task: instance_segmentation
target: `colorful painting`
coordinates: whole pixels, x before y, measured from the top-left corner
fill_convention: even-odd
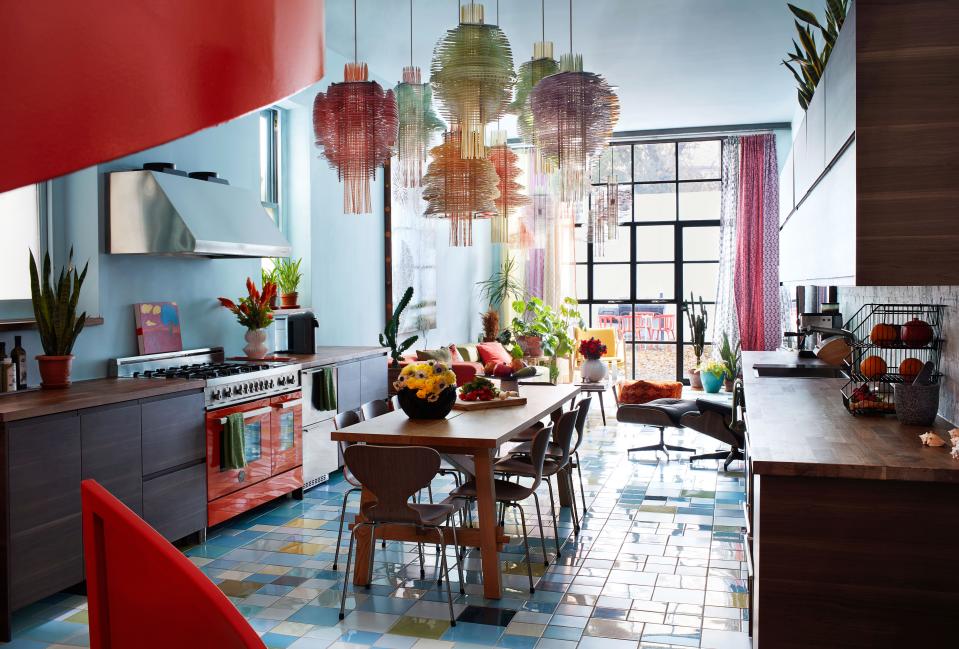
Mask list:
[[[155,303],[142,303],[134,304],[137,337],[140,354],[145,354],[178,351],[182,351],[181,330],[177,304],[172,302],[157,302]]]

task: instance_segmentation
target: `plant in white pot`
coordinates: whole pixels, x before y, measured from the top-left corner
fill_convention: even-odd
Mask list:
[[[274,260],[274,271],[275,281],[278,286],[281,296],[280,300],[281,304],[281,308],[298,308],[298,286],[302,278],[302,274],[300,268],[302,262],[302,258],[295,260],[291,258],[278,258]]]
[[[581,378],[585,382],[597,383],[601,381],[605,378],[607,371],[606,363],[600,359],[607,353],[607,346],[601,341],[592,337],[588,339],[580,341],[579,352],[585,359],[580,369]]]
[[[694,355],[696,360],[695,366],[687,372],[691,387],[702,390],[703,385],[699,368],[705,348],[705,339],[708,322],[708,316],[701,295],[697,301],[691,292],[690,300],[683,303],[683,311],[687,318],[691,335],[691,341]]]
[[[71,384],[70,376],[73,357],[72,350],[75,342],[86,322],[86,311],[76,316],[76,310],[82,286],[87,273],[87,263],[79,275],[73,265],[73,251],[71,247],[66,266],[60,269],[56,284],[52,284],[52,266],[49,252],[44,256],[42,284],[34,255],[30,251],[31,296],[35,318],[44,354],[37,356],[42,388],[65,388]]]
[[[271,298],[276,295],[276,285],[271,282],[264,283],[262,291],[258,291],[251,279],[247,278],[246,284],[248,292],[247,297],[241,297],[236,303],[227,298],[219,297],[219,303],[235,314],[239,323],[248,329],[245,335],[247,345],[242,349],[248,358],[257,359],[265,357],[268,350],[265,344],[266,336],[266,329],[273,321],[273,311],[270,305]]]

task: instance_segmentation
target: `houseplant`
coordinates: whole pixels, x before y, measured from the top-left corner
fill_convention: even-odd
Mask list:
[[[557,358],[570,355],[575,347],[570,331],[573,325],[584,327],[583,319],[577,309],[578,302],[572,298],[565,298],[558,309],[554,309],[539,298],[533,297],[526,301],[520,300],[513,302],[512,307],[516,313],[511,326],[515,340],[523,350],[525,355],[530,357],[545,356],[550,357],[550,377],[553,382],[558,377]]]
[[[795,26],[800,43],[793,40],[793,51],[789,53],[783,63],[793,75],[797,83],[798,101],[803,110],[807,109],[824,71],[845,19],[848,8],[848,0],[826,0],[826,26],[822,25],[814,13],[787,3],[787,6],[796,18]],[[818,29],[823,39],[823,47],[820,51],[812,28]]]
[[[410,419],[443,419],[450,412],[456,400],[456,376],[443,362],[431,360],[419,363],[410,363],[399,374],[393,384],[397,394],[400,406]]]
[[[30,257],[31,296],[35,318],[44,354],[37,356],[42,388],[64,388],[70,385],[73,346],[86,321],[86,311],[76,316],[76,309],[83,283],[87,273],[87,265],[79,275],[73,265],[73,251],[71,247],[66,266],[60,269],[55,286],[51,282],[52,276],[51,259],[49,253],[44,255],[42,283],[35,259],[31,250]]]
[[[397,342],[397,336],[399,332],[400,318],[402,313],[408,305],[413,295],[413,286],[407,288],[394,310],[390,319],[387,323],[383,333],[379,334],[379,342],[380,346],[388,348],[390,352],[389,382],[392,386],[398,378],[400,373],[399,364],[403,359],[401,355],[419,339],[417,335],[409,337],[401,342]]]
[[[281,308],[298,308],[298,286],[302,278],[302,274],[300,268],[302,262],[302,258],[295,260],[291,258],[279,258],[274,260],[274,265],[275,281],[281,293]]]
[[[261,269],[261,286],[265,285],[269,282],[276,284],[277,282],[277,275],[275,263],[268,271],[265,267]],[[275,310],[278,306],[276,296],[274,293],[270,303],[271,308]]]
[[[695,367],[687,371],[691,387],[698,389],[703,387],[699,370],[705,346],[705,338],[708,322],[708,317],[701,295],[697,301],[691,292],[690,300],[683,303],[683,311],[686,316],[691,334],[691,341],[694,354],[696,360]]]
[[[516,271],[516,260],[507,254],[500,269],[491,274],[487,280],[476,283],[480,288],[482,296],[487,300],[489,307],[487,311],[482,314],[483,330],[483,342],[493,342],[499,334],[500,308],[507,301],[519,300],[525,297],[526,293],[522,283],[515,277]]]
[[[722,342],[719,351],[720,357],[726,367],[725,386],[726,392],[732,392],[735,380],[740,376],[742,371],[741,364],[741,342],[737,341],[735,348],[731,345],[728,334],[724,331]]]
[[[258,291],[251,279],[247,277],[246,284],[248,295],[240,298],[236,303],[227,298],[219,297],[219,303],[235,314],[239,323],[247,329],[245,336],[247,344],[243,349],[245,355],[249,358],[257,359],[265,357],[268,351],[265,344],[266,336],[265,328],[273,322],[273,313],[270,304],[271,297],[275,296],[277,288],[275,283],[269,282],[264,283],[262,291]]]
[[[727,369],[725,363],[715,359],[711,359],[702,363],[699,367],[700,374],[704,389],[708,393],[718,393],[723,384]]]
[[[601,341],[593,337],[581,341],[579,347],[579,353],[585,359],[580,369],[580,373],[582,380],[586,382],[597,383],[605,378],[607,369],[605,364],[601,359],[603,355],[607,352],[607,346]]]

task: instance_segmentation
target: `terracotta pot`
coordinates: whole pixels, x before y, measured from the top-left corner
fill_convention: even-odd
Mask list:
[[[543,355],[542,348],[542,338],[539,336],[517,336],[516,340],[523,351],[525,356],[532,357],[540,357]]]
[[[298,292],[293,292],[291,293],[285,293],[281,295],[281,308],[288,309],[295,308],[299,308],[298,301]]]
[[[268,349],[265,343],[267,336],[265,329],[248,329],[244,337],[247,343],[243,350],[247,357],[253,359],[259,359],[263,358],[267,355]]]
[[[727,375],[724,380],[724,388],[726,392],[733,392],[734,388],[735,381]]]
[[[395,381],[398,379],[402,369],[399,365],[395,363],[390,358],[389,362],[390,364],[388,368],[388,392],[391,396],[397,393],[397,392],[394,386]]]
[[[450,412],[457,399],[457,393],[455,388],[447,388],[441,393],[438,400],[433,402],[418,398],[415,391],[408,388],[403,388],[398,393],[398,398],[401,408],[410,419],[444,419]]]
[[[607,373],[607,367],[604,361],[597,359],[586,359],[582,364],[580,370],[581,379],[585,382],[597,383],[603,380]]]
[[[703,389],[703,384],[701,379],[701,375],[700,371],[696,369],[692,369],[687,372],[687,376],[690,382],[690,386],[694,389],[698,389],[699,390]]]
[[[41,377],[41,387],[45,389],[58,389],[68,387],[71,383],[71,371],[74,355],[54,356],[56,355],[38,355],[36,358],[38,362],[39,370]]]

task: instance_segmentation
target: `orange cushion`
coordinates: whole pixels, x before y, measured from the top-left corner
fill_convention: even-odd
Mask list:
[[[481,343],[477,345],[478,352],[484,364],[492,362],[511,363],[512,358],[503,345],[499,341]]]
[[[657,381],[637,380],[635,381],[626,381],[620,384],[619,395],[619,404],[643,404],[661,398],[672,398],[677,399],[681,398],[683,383],[672,381]]]

